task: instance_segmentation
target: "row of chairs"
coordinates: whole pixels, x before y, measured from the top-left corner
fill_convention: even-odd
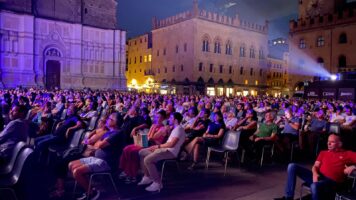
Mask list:
[[[31,165],[33,164],[34,158],[33,151],[34,150],[29,147],[23,142],[19,142],[19,144],[18,142],[13,150],[12,155],[12,156],[9,163],[7,165],[0,169],[0,191],[10,191],[14,199],[18,199],[14,187],[26,176],[25,173],[25,169],[31,169]]]

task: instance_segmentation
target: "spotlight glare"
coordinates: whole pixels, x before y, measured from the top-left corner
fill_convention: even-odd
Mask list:
[[[337,80],[337,75],[334,74],[330,76],[331,80],[333,81]]]

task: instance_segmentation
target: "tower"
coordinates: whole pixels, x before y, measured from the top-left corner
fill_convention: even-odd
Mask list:
[[[83,4],[82,5],[82,22],[83,24],[102,28],[115,29],[117,28],[117,2],[114,0],[82,0]]]

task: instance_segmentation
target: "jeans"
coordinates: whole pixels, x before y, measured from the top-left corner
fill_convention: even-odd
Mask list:
[[[294,198],[294,193],[296,182],[296,178],[298,177],[302,179],[306,184],[310,186],[312,197],[313,200],[318,200],[323,199],[330,198],[334,199],[335,193],[335,189],[337,185],[334,181],[322,176],[318,182],[313,182],[313,178],[312,171],[294,163],[292,163],[288,165],[288,177],[287,184],[285,190],[285,196],[287,197]]]

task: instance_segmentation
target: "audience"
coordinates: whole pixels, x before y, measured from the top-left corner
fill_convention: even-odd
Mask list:
[[[315,155],[316,150],[321,151],[318,159],[323,159],[326,140],[330,134],[329,125],[340,126],[340,134],[348,139],[342,146],[346,148],[355,149],[353,142],[355,138],[356,128],[355,104],[349,101],[321,100],[308,100],[289,98],[276,98],[264,96],[232,97],[211,97],[200,95],[173,95],[143,94],[113,91],[103,91],[86,89],[82,91],[68,90],[61,90],[49,91],[30,88],[26,89],[19,88],[0,91],[1,105],[0,128],[5,128],[0,134],[0,165],[6,164],[11,156],[13,147],[20,141],[27,141],[29,136],[36,137],[34,143],[36,156],[45,155],[50,145],[57,144],[66,147],[75,131],[86,127],[86,123],[93,117],[102,117],[109,116],[105,124],[105,120],[101,118],[96,128],[80,145],[81,151],[73,156],[63,155],[51,166],[46,166],[54,171],[56,176],[56,188],[50,197],[61,197],[64,192],[64,181],[67,176],[68,163],[69,169],[79,183],[84,189],[88,189],[88,182],[86,174],[102,170],[119,171],[128,183],[135,182],[140,173],[140,165],[145,175],[139,185],[153,183],[145,189],[149,191],[157,191],[163,188],[155,165],[161,160],[176,158],[181,148],[191,155],[193,163],[188,169],[195,169],[202,154],[203,147],[216,146],[221,144],[224,134],[228,130],[241,131],[239,148],[247,150],[248,154],[253,158],[260,154],[264,145],[273,145],[279,150],[276,154],[289,155],[291,144],[301,142],[302,155]],[[140,132],[148,128],[149,148],[134,143],[133,136],[138,137]],[[80,198],[89,197],[93,199],[98,198],[100,194],[99,190],[94,189]],[[319,166],[324,177],[334,178],[323,171],[323,161]],[[165,115],[171,116],[168,125]],[[353,167],[347,167],[346,171],[351,171]],[[291,193],[287,193],[287,198],[291,197]],[[276,115],[278,120],[273,122]],[[56,127],[52,125],[59,123]],[[35,131],[34,135],[30,134]]]

